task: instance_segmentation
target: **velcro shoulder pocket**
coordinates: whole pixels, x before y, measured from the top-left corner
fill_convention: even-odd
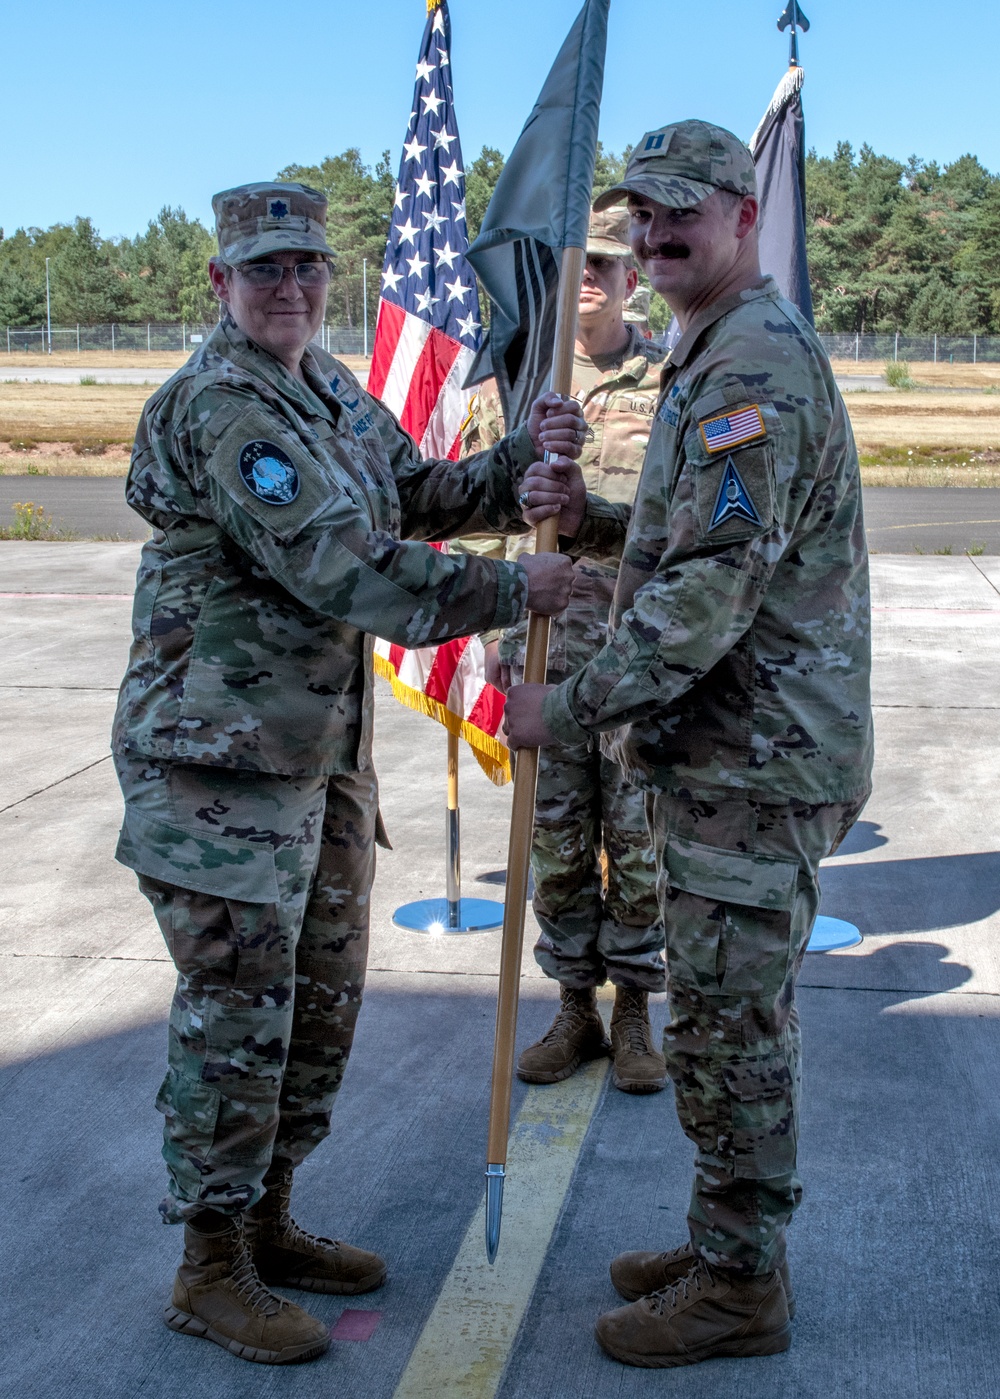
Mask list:
[[[759,854],[722,849],[671,834],[666,841],[666,868],[669,885],[685,892],[721,902],[779,911],[791,911],[797,890],[798,868],[797,863]]]
[[[279,416],[252,405],[244,410],[226,430],[203,460],[205,469],[216,480],[236,506],[262,525],[267,532],[283,543],[295,538],[325,507],[331,496],[331,485],[321,464]]]
[[[693,489],[702,541],[720,545],[768,532],[775,524],[774,441],[783,431],[778,414],[771,403],[750,399],[741,385],[736,399],[732,387],[705,396],[692,406],[690,416],[693,424],[684,437],[684,457],[693,474]]]

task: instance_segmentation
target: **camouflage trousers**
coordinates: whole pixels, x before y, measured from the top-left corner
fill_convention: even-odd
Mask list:
[[[828,805],[763,805],[749,801],[708,803],[650,794],[645,801],[655,848],[658,890],[667,950],[669,1020],[664,1033],[664,1048],[681,1126],[696,1148],[695,1178],[688,1219],[693,1246],[712,1264],[746,1273],[770,1273],[784,1256],[784,1229],[802,1198],[797,1166],[800,1086],[800,1032],[794,997],[795,984],[819,905],[818,863],[838,846],[864,806],[864,800]]]
[[[580,988],[599,986],[609,979],[613,984],[656,992],[664,991],[663,932],[657,903],[653,855],[646,818],[644,793],[624,780],[619,767],[601,755],[598,735],[591,740],[575,746],[553,746],[540,750],[531,864],[535,887],[533,909],[541,931],[533,953],[544,973],[565,985]],[[606,856],[606,884],[601,867],[601,848]],[[550,675],[554,683],[565,677]]]
[[[206,1207],[236,1215],[261,1198],[263,1177],[271,1163],[297,1166],[330,1131],[331,1109],[348,1061],[364,989],[377,805],[377,782],[373,771],[343,776],[298,778],[120,757],[116,760],[127,809],[117,857],[137,872],[178,972],[169,1022],[167,1073],[156,1102],[165,1119],[163,1152],[168,1174],[168,1194],[159,1208],[166,1222],[180,1222]]]

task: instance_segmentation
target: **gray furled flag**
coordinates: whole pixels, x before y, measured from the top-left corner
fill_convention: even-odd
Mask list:
[[[479,233],[467,256],[492,303],[490,332],[465,381],[468,387],[494,375],[500,391],[506,428],[512,430],[527,418],[532,400],[548,386],[555,328],[560,249],[587,245],[610,0],[586,0],[554,63],[538,99],[497,182]]]
[[[800,93],[804,77],[802,67],[792,66],[784,76],[748,146],[755,159],[761,210],[759,240],[761,269],[775,278],[783,295],[793,302],[812,324],[814,320],[806,252],[805,198],[805,153],[804,120]]]

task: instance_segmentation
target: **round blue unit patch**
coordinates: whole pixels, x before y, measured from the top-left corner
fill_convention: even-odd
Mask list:
[[[239,457],[239,470],[244,483],[253,494],[266,503],[279,506],[289,504],[295,500],[299,492],[300,484],[298,472],[287,453],[274,443],[264,440],[255,440],[243,445]]]

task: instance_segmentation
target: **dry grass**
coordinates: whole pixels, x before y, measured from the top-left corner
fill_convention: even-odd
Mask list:
[[[977,389],[1000,387],[1000,363],[957,364],[910,361],[910,376],[918,386]],[[856,361],[852,359],[839,359],[831,361],[836,375],[883,375],[885,361]]]
[[[189,355],[179,351],[124,351],[113,354],[109,351],[54,351],[51,355],[26,352],[14,352],[7,354],[0,350],[0,379],[2,379],[4,366],[23,368],[37,368],[41,370],[52,367],[77,368],[84,372],[109,368],[134,368],[177,369],[185,363]]]
[[[860,455],[863,483],[870,486],[937,486],[1000,487],[1000,451],[990,449],[975,451],[960,447],[877,445],[862,448]]]
[[[143,404],[153,391],[150,385],[80,385],[0,382],[0,439],[7,443],[22,441],[57,443],[99,440],[106,442],[131,444]]]
[[[930,449],[945,453],[961,450],[964,454],[1000,448],[1000,395],[977,393],[962,394],[891,392],[866,393],[848,392],[845,398],[860,451],[864,454],[879,448]]]
[[[977,393],[848,392],[846,400],[862,458],[863,479],[868,485],[1000,486],[1000,394]],[[0,383],[0,475],[121,476],[127,473],[129,451],[139,415],[153,388],[143,385],[67,385]],[[358,356],[344,360],[354,372],[366,377],[368,363]],[[1000,367],[983,366],[987,370],[1000,375]]]

